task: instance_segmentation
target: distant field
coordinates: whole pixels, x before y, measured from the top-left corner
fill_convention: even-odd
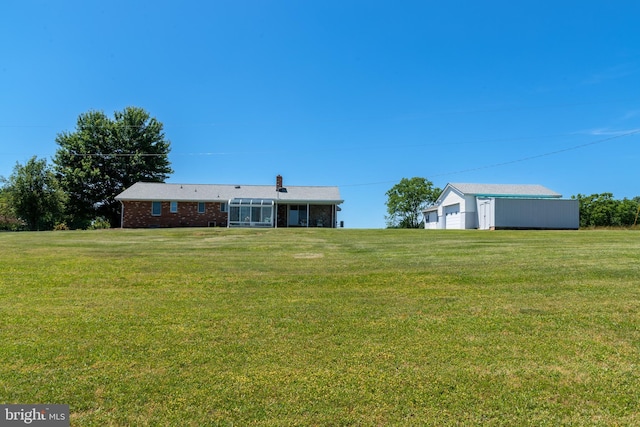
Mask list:
[[[23,233],[0,233],[0,403],[69,403],[73,426],[170,425],[640,425],[640,231],[517,232],[394,230],[291,230],[170,229]]]

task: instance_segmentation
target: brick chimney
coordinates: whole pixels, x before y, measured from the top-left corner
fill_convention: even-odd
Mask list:
[[[281,188],[283,188],[283,178],[281,175],[277,175],[276,180],[276,191],[280,191]]]

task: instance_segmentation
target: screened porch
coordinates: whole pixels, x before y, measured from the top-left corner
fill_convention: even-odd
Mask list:
[[[273,227],[274,209],[274,199],[244,199],[233,199],[229,201],[228,227]]]

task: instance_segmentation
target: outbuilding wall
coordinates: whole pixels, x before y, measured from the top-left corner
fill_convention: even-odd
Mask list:
[[[432,210],[434,211],[425,212],[423,217],[424,219],[424,223],[425,229],[438,229],[438,211],[436,210]]]
[[[446,194],[441,195],[438,211],[438,224],[437,228],[446,229],[472,229],[478,227],[476,209],[475,196],[471,195],[463,195],[454,190],[448,189]],[[447,216],[452,210],[457,212],[457,217],[454,222],[455,226],[451,228],[451,222],[448,225]]]
[[[494,223],[492,228],[499,229],[579,229],[579,205],[577,200],[567,199],[529,199],[507,198],[494,198],[493,209]]]

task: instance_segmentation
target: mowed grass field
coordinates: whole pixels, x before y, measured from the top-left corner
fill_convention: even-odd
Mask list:
[[[548,231],[290,230],[171,229],[12,233],[0,233],[0,403],[69,403],[72,426],[173,425],[639,425],[640,417],[640,231]]]

